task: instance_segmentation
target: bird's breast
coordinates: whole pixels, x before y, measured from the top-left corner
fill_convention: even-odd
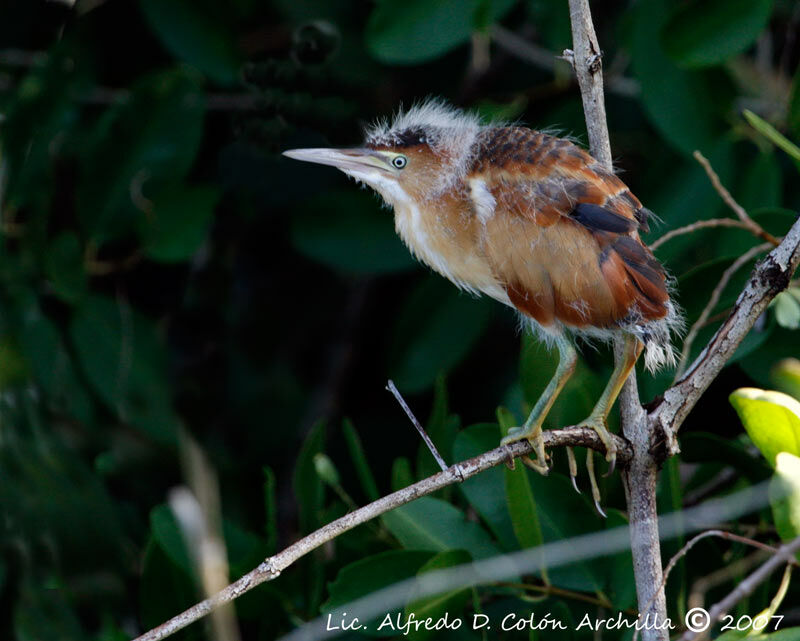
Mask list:
[[[409,198],[394,202],[396,230],[401,238],[418,259],[459,287],[475,294],[482,293],[508,305],[512,304],[505,290],[494,274],[481,247],[473,215],[457,203],[445,200],[420,205]]]

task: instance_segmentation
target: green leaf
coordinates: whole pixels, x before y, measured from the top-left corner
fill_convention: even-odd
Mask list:
[[[544,542],[537,504],[529,481],[525,466],[518,460],[513,469],[504,468],[505,503],[508,507],[516,539],[522,549],[541,546]],[[510,428],[516,426],[516,422],[509,411],[501,408],[497,412],[501,436],[506,437]],[[539,572],[545,583],[549,583],[546,567],[546,559],[540,555],[541,570]]]
[[[474,559],[482,559],[499,554],[499,550],[492,542],[484,530],[476,523],[468,521],[463,513],[451,504],[435,498],[424,496],[406,505],[400,506],[385,514],[382,518],[384,524],[406,549],[428,550],[438,552],[456,549],[467,550]]]
[[[63,412],[87,424],[92,421],[93,403],[75,368],[72,357],[66,348],[56,327],[41,311],[35,304],[25,310],[25,321],[20,336],[21,345],[38,384],[44,392],[46,405],[57,412]]]
[[[16,596],[13,605],[13,624],[14,638],[19,641],[81,641],[88,638],[78,618],[74,598],[65,585],[36,585],[32,579],[28,579]]]
[[[139,232],[145,254],[151,259],[162,262],[177,262],[190,259],[206,240],[213,218],[216,205],[220,197],[219,189],[211,187],[188,187],[181,185],[169,185],[155,196],[152,202],[152,210],[139,219]]]
[[[391,550],[367,557],[345,566],[338,572],[336,579],[328,584],[329,599],[320,606],[323,613],[329,613],[331,624],[342,627],[341,622],[344,614],[341,610],[342,606],[348,605],[347,621],[353,622],[354,618],[359,618],[359,623],[366,628],[363,632],[372,636],[392,636],[385,628],[382,634],[376,630],[380,620],[368,620],[356,610],[349,606],[355,600],[401,581],[414,577],[421,567],[434,556],[432,552],[415,550]],[[395,609],[392,614],[401,611]]]
[[[782,360],[789,354],[800,354],[800,331],[789,330],[779,327],[777,323],[773,323],[774,327],[769,336],[768,340],[754,353],[743,358],[738,364],[750,378],[762,387],[768,387],[772,386],[771,371],[775,364]]]
[[[305,440],[296,461],[293,479],[293,486],[299,512],[301,532],[306,533],[311,532],[321,525],[321,518],[324,496],[324,487],[314,465],[314,457],[324,449],[325,437],[325,423],[321,421],[312,427]]]
[[[17,344],[11,336],[0,336],[0,392],[8,388],[16,386],[25,382],[29,375],[26,361]]]
[[[445,458],[452,451],[455,438],[460,425],[460,417],[449,412],[446,381],[444,375],[440,375],[435,379],[433,407],[425,427],[430,439]],[[425,443],[421,442],[418,449],[416,470],[418,479],[425,478],[440,471],[439,466]],[[455,460],[460,460],[457,456]]]
[[[800,329],[800,301],[789,291],[782,291],[773,300],[771,304],[774,310],[777,323],[782,327],[792,330]]]
[[[432,277],[425,280],[407,299],[396,325],[393,344],[390,353],[390,373],[398,388],[405,393],[414,393],[430,388],[440,372],[449,372],[464,358],[485,330],[488,324],[492,302],[485,299],[475,299],[459,291],[449,283],[438,277]]]
[[[781,149],[789,155],[796,163],[800,163],[800,148],[789,140],[779,132],[770,124],[749,110],[744,110],[743,114],[750,125],[763,136],[773,144]]]
[[[730,401],[740,418],[751,439],[772,466],[776,465],[776,456],[781,452],[787,452],[800,457],[800,402],[783,393],[752,388],[740,388],[730,395]]]
[[[685,434],[681,439],[682,460],[688,463],[715,463],[729,465],[753,483],[762,482],[772,474],[772,469],[763,458],[751,452],[751,448],[746,442],[703,432],[692,431]]]
[[[68,231],[60,234],[52,241],[44,257],[45,263],[45,271],[50,285],[57,296],[68,303],[76,303],[87,291],[87,278],[83,262],[83,255],[78,237],[74,232]]]
[[[178,58],[194,66],[217,83],[227,85],[235,82],[240,64],[240,56],[235,45],[233,34],[220,18],[224,18],[224,13],[220,10],[215,17],[207,4],[199,3],[195,0],[141,0],[139,4],[148,22],[168,50]]]
[[[392,217],[379,207],[374,197],[367,192],[350,189],[346,191],[330,191],[304,202],[292,218],[291,227],[291,238],[294,248],[302,254],[335,269],[350,273],[381,274],[404,272],[415,269],[416,263],[395,232]]]
[[[277,550],[278,533],[277,532],[277,512],[276,479],[274,471],[268,466],[264,466],[262,469],[264,480],[263,484],[265,516],[264,530],[266,534],[266,541],[265,546],[268,554],[274,554]]]
[[[547,478],[525,468],[536,506],[545,543],[566,540],[570,538],[602,529],[603,524],[584,494],[577,494],[566,476],[552,472]],[[548,570],[549,581],[554,585],[568,589],[593,592],[601,589],[604,583],[607,569],[603,559],[589,561],[582,561]]]
[[[438,57],[467,42],[473,31],[481,27],[481,23],[491,23],[499,19],[515,4],[515,0],[490,0],[486,19],[482,18],[479,11],[481,4],[480,0],[407,0],[404,4],[383,0],[373,9],[368,21],[365,34],[367,50],[379,61],[389,64],[418,64]]]
[[[471,595],[471,591],[468,587],[460,589],[456,588],[441,594],[426,597],[412,602],[407,605],[404,613],[407,618],[414,615],[417,620],[429,619],[433,621],[438,621],[446,617],[453,619],[462,611]],[[425,563],[417,573],[417,577],[424,577],[425,573],[469,563],[471,559],[468,553],[462,550],[450,550],[438,554]],[[409,639],[420,640],[428,639],[439,633],[434,629],[427,629],[423,626],[416,630],[412,629]],[[411,597],[414,598],[413,587]]]
[[[471,505],[487,524],[505,550],[514,550],[518,548],[517,541],[508,508],[503,470],[498,465],[464,481],[459,487]],[[480,424],[470,426],[459,432],[456,437],[453,448],[453,459],[460,461],[479,455],[497,446],[499,442],[499,432],[496,424]]]
[[[753,216],[757,209],[772,208],[778,208],[781,201],[783,183],[781,169],[776,154],[771,152],[767,153],[759,152],[755,158],[749,158],[740,181],[735,186],[734,194],[738,203]]]
[[[691,67],[705,67],[719,64],[744,51],[754,43],[766,25],[772,12],[773,0],[693,0],[680,4],[663,29],[663,41],[665,49],[672,59],[682,66]]]
[[[650,0],[637,5],[631,26],[632,32],[632,61],[634,74],[641,84],[641,99],[650,122],[672,146],[688,156],[697,148],[707,153],[722,128],[714,113],[715,106],[719,106],[720,97],[712,94],[712,89],[706,76],[681,69],[668,57],[661,44],[660,30],[667,20],[673,5],[665,0]]]
[[[349,419],[344,419],[342,425],[342,429],[349,452],[362,488],[365,494],[370,501],[377,500],[380,496],[376,482],[359,436],[352,423]]]
[[[398,457],[393,461],[392,468],[392,482],[391,486],[393,491],[396,491],[412,485],[415,481],[410,462],[406,457]]]
[[[223,539],[230,565],[229,574],[234,577],[243,575],[261,562],[267,554],[266,541],[257,534],[248,530],[227,518],[222,519],[222,531]]]
[[[142,564],[142,573],[139,585],[139,603],[141,610],[141,619],[143,626],[149,629],[156,626],[195,603],[197,599],[196,587],[189,575],[172,561],[152,536],[145,546]],[[201,630],[190,631],[188,638],[199,639]]]
[[[150,526],[152,534],[154,540],[173,563],[184,571],[188,576],[195,577],[195,567],[186,545],[186,541],[174,514],[168,505],[162,504],[152,509],[150,513]]]
[[[170,396],[170,387],[167,380],[164,346],[151,322],[124,303],[97,296],[87,297],[76,309],[68,332],[85,375],[106,405],[116,413],[120,420],[130,423],[164,444],[174,442],[178,422]]]
[[[788,124],[792,132],[796,137],[800,138],[800,64],[794,74],[788,108]]]
[[[776,470],[774,479],[770,486],[770,502],[777,531],[783,541],[788,542],[800,536],[800,458],[787,452],[780,452],[776,458]]]
[[[77,196],[78,213],[88,235],[98,242],[118,237],[132,230],[139,216],[143,216],[151,199],[167,184],[178,182],[186,176],[194,161],[203,132],[204,100],[197,76],[185,70],[171,70],[144,77],[133,86],[129,100],[105,111],[86,145]]]
[[[800,402],[800,361],[796,358],[787,358],[778,362],[772,370],[771,377],[775,383],[779,390],[792,396]]]
[[[35,206],[45,217],[52,206],[51,200],[54,184],[54,163],[70,143],[80,117],[81,104],[79,98],[92,84],[93,61],[87,58],[73,40],[65,39],[49,48],[44,63],[35,65],[15,85],[14,91],[3,97],[3,108],[6,117],[3,123],[1,155],[9,173],[4,181],[4,206],[19,208]]]

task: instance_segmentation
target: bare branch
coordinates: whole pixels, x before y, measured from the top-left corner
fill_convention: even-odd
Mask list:
[[[706,538],[712,537],[717,537],[751,546],[756,548],[763,552],[777,553],[778,549],[772,546],[765,544],[753,539],[722,530],[715,529],[705,531],[700,533],[691,539],[671,558],[664,571],[664,576],[662,582],[662,590],[666,585],[669,575],[677,564],[697,543]],[[632,640],[637,641],[639,629],[634,631]],[[789,559],[790,565],[799,565],[795,559]]]
[[[690,233],[704,228],[727,227],[733,227],[753,231],[750,227],[742,221],[730,218],[715,219],[700,220],[682,227],[674,229],[666,233],[648,246],[653,252],[668,241],[678,236]]]
[[[412,423],[415,427],[431,453],[442,471],[446,471],[448,467],[443,458],[427,433],[408,405],[391,379],[387,383],[386,389],[394,396]]]
[[[752,593],[754,589],[769,577],[775,569],[788,562],[800,548],[800,536],[780,547],[772,557],[740,583],[727,596],[712,607],[709,611],[709,616],[712,623],[716,622],[741,600]],[[697,637],[697,632],[688,630],[680,637],[680,641],[691,641]]]
[[[681,380],[666,391],[662,401],[650,414],[649,422],[653,430],[658,430],[665,435],[668,456],[679,451],[674,435],[699,399],[732,355],[758,318],[775,296],[786,288],[800,261],[800,218],[798,218],[780,244],[774,249],[755,267],[747,284],[737,300],[732,313],[721,326]]]
[[[569,5],[573,42],[573,55],[574,67],[581,93],[591,155],[607,168],[611,169],[613,163],[607,126],[603,88],[602,57],[592,21],[588,0],[569,0]]]
[[[629,467],[623,473],[631,526],[630,532],[635,581],[641,616],[664,621],[667,613],[664,591],[661,587],[662,575],[656,496],[658,468],[650,452],[651,428],[639,399],[635,369],[627,379],[619,397],[620,420],[623,433],[632,443],[634,456]],[[573,42],[571,57],[580,86],[591,154],[611,172],[612,158],[605,111],[603,89],[602,56],[593,26],[588,0],[569,0]],[[668,641],[668,631],[656,627],[644,630],[644,641]],[[618,364],[623,356],[624,345],[620,339],[614,345],[615,360]]]
[[[490,32],[492,39],[498,47],[519,59],[533,66],[552,73],[556,71],[557,60],[564,59],[564,56],[558,56],[553,52],[533,43],[511,30],[506,28],[499,24],[495,24],[491,28]],[[637,97],[640,93],[640,84],[634,79],[612,71],[605,76],[605,86],[609,92],[626,97]]]
[[[311,533],[263,562],[256,568],[213,596],[195,605],[161,625],[138,637],[135,641],[157,641],[167,637],[203,617],[221,605],[232,601],[251,589],[265,582],[277,578],[285,569],[310,552],[347,531],[393,509],[452,484],[460,482],[492,467],[518,457],[532,454],[533,450],[529,442],[524,440],[496,448],[481,455],[454,465],[439,473],[379,499],[336,520]],[[557,430],[545,430],[543,434],[546,447],[577,446],[587,447],[605,453],[605,446],[592,428],[571,427]],[[623,438],[613,435],[617,449],[617,463],[625,466],[633,456],[630,446]]]
[[[675,378],[677,381],[683,374],[687,365],[693,343],[700,329],[706,325],[711,314],[718,303],[722,293],[727,286],[734,273],[759,254],[771,249],[770,243],[763,244],[753,247],[744,254],[736,259],[723,273],[719,281],[713,290],[707,303],[700,315],[690,329],[684,342]]]
[[[775,246],[779,244],[780,240],[768,233],[749,216],[744,208],[739,205],[729,192],[722,184],[718,176],[711,166],[709,162],[700,151],[695,150],[693,154],[694,158],[702,165],[708,176],[714,188],[719,194],[723,200],[734,212],[741,221],[757,236]]]

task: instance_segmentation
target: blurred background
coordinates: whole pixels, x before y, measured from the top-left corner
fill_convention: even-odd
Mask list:
[[[335,170],[290,161],[279,155],[287,147],[357,145],[364,125],[431,95],[497,119],[556,129],[586,144],[580,96],[568,63],[554,58],[572,44],[566,0],[228,0],[4,0],[0,14],[0,505],[0,639],[126,639],[165,620],[201,597],[194,566],[167,500],[171,488],[187,483],[186,448],[190,434],[218,479],[222,526],[233,579],[255,566],[263,557],[353,507],[436,471],[435,464],[385,385],[392,378],[450,463],[494,446],[500,437],[494,412],[503,405],[519,420],[553,373],[554,358],[519,330],[515,315],[493,302],[471,298],[415,263],[394,233],[391,212]],[[593,1],[592,7],[604,60],[612,150],[624,181],[659,218],[645,242],[696,220],[731,216],[691,152],[701,149],[740,204],[772,234],[784,235],[800,206],[799,165],[741,117],[747,108],[796,143],[800,140],[800,5],[789,0]],[[769,468],[749,444],[726,397],[739,386],[792,388],[791,376],[773,373],[780,360],[800,354],[800,298],[787,293],[765,316],[684,425],[682,461],[667,464],[660,493],[665,511],[769,477]],[[433,554],[389,519],[357,529],[240,600],[236,610],[243,639],[272,639],[367,588],[344,571],[354,561],[377,582],[418,570]],[[726,267],[760,241],[741,229],[714,228],[674,238],[656,251],[675,278],[677,298],[692,324]],[[419,506],[415,518],[440,520],[453,538],[434,550],[465,550],[473,557],[519,547],[505,513],[490,515],[499,472],[468,488],[450,488]],[[548,541],[626,521],[619,475],[601,483],[611,520],[603,523],[567,483],[562,456],[556,453],[556,471],[546,479],[530,476]],[[548,596],[546,606],[579,620],[583,610],[634,608],[629,559],[624,554],[611,565],[585,567],[550,578],[564,589],[596,600]],[[549,420],[550,427],[568,424],[586,416],[612,369],[608,349],[591,345]],[[746,554],[712,541],[671,585],[671,607],[678,611],[693,580]],[[524,590],[457,594],[454,608],[531,608]],[[755,258],[733,276],[694,345],[696,354],[734,302]],[[640,372],[642,399],[649,402],[671,382],[674,371],[656,378]],[[739,525],[768,538],[775,530],[761,514]],[[479,543],[459,540],[459,518],[480,530]],[[202,623],[175,638],[204,638]],[[751,598],[770,601],[769,587]],[[481,637],[463,629],[457,638]]]

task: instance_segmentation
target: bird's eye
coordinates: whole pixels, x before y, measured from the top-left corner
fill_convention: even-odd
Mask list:
[[[407,164],[407,158],[402,155],[398,155],[392,159],[391,164],[397,169],[403,169]]]

